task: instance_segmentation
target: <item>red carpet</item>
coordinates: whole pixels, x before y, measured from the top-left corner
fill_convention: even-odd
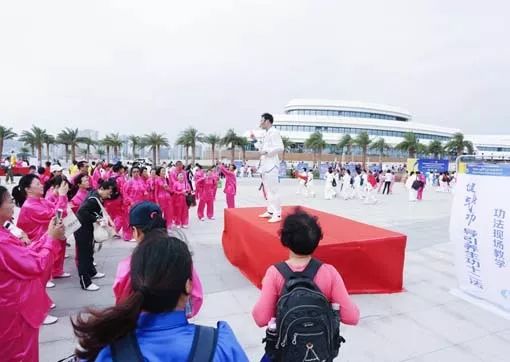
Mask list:
[[[390,293],[403,291],[403,271],[406,241],[405,235],[312,209],[303,208],[308,212],[319,217],[319,221],[323,230],[324,237],[314,255],[324,262],[334,265],[341,275],[350,293]],[[280,243],[278,232],[281,224],[269,224],[266,219],[258,218],[258,215],[264,212],[265,208],[234,208],[225,210],[225,221],[222,241],[225,255],[253,284],[260,288],[262,279],[267,268],[272,264],[287,259],[288,251]],[[284,207],[283,217],[295,207]]]

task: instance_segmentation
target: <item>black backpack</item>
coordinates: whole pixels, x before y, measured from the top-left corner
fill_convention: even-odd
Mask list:
[[[338,354],[340,344],[346,341],[339,335],[339,311],[333,310],[330,303],[313,281],[314,278],[322,263],[312,258],[303,272],[293,272],[285,262],[278,263],[275,266],[285,279],[285,284],[277,304],[276,323],[278,337],[275,346],[275,361],[332,361]]]

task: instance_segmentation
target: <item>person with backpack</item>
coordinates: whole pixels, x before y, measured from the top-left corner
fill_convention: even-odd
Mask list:
[[[196,325],[188,322],[185,311],[187,302],[192,290],[192,260],[190,252],[186,244],[178,238],[168,236],[166,233],[147,233],[144,241],[136,247],[131,260],[131,284],[133,292],[130,296],[119,304],[102,310],[88,308],[71,321],[79,343],[76,353],[78,358],[99,362],[110,361],[134,362],[151,361],[185,361],[244,362],[249,360],[227,322],[219,321],[215,328]]]
[[[299,361],[308,360],[332,361],[337,354],[342,339],[339,334],[339,322],[356,326],[359,320],[359,310],[350,297],[341,276],[333,266],[311,257],[323,236],[317,217],[311,215],[297,207],[293,212],[286,217],[280,232],[280,239],[283,246],[289,249],[289,258],[284,262],[278,263],[269,267],[264,277],[260,296],[252,311],[252,315],[257,325],[270,327],[266,333],[266,360],[281,361]]]

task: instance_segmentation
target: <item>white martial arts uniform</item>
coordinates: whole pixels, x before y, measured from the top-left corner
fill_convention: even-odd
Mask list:
[[[333,182],[334,180],[338,186],[338,182],[335,174],[327,172],[325,176],[325,180],[324,197],[325,199],[330,200],[336,195],[336,191],[334,185],[333,187]]]
[[[281,205],[280,196],[278,190],[279,178],[279,167],[280,163],[278,154],[284,150],[281,134],[273,126],[265,132],[264,138],[255,144],[255,147],[261,152],[266,152],[267,154],[260,156],[260,165],[258,170],[262,177],[262,181],[267,200],[267,211],[273,215],[278,217],[281,216]]]

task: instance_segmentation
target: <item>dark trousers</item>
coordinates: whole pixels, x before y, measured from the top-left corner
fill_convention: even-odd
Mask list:
[[[387,181],[385,181],[383,190],[382,194],[386,193],[385,192],[385,190],[387,194],[389,194],[391,182]]]
[[[93,264],[94,260],[93,253],[94,255],[94,248],[93,227],[83,225],[80,229],[74,233],[76,242],[76,260],[81,288],[87,288],[92,282],[91,278],[98,273]]]

